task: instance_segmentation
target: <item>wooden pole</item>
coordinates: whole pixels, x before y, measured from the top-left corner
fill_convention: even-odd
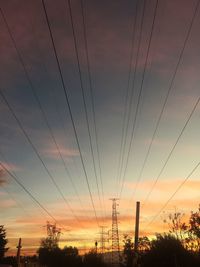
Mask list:
[[[138,247],[139,233],[139,225],[140,209],[140,202],[138,202],[140,201],[136,202],[136,214],[135,229],[135,238],[134,247],[136,253],[138,251]]]
[[[17,267],[20,267],[20,260],[21,246],[22,248],[21,243],[21,238],[19,238],[19,240],[17,248]]]

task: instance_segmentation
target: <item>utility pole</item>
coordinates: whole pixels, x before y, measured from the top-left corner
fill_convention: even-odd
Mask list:
[[[140,209],[140,202],[138,202],[140,201],[136,202],[136,215],[135,230],[135,243],[134,241],[135,246],[134,247],[136,253],[138,251],[138,247],[139,231],[139,225]]]
[[[119,240],[118,225],[117,214],[118,216],[117,209],[117,205],[118,207],[117,200],[120,200],[116,198],[112,198],[109,200],[112,200],[112,260],[111,258],[112,266],[115,267],[119,267],[120,265],[120,253]]]
[[[20,257],[22,245],[21,244],[21,238],[19,238],[19,240],[17,248],[17,257],[16,255],[17,259],[17,267],[20,267]]]
[[[99,242],[95,241],[95,252],[97,255],[98,251],[98,243]]]

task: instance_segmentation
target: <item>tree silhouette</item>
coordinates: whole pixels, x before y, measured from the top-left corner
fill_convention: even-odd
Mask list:
[[[127,235],[125,235],[124,238],[123,243],[124,241],[124,251],[123,249],[124,257],[124,263],[126,267],[131,267],[133,265],[134,251],[134,244],[131,240],[131,238]]]
[[[197,212],[192,212],[190,218],[189,222],[190,226],[190,230],[199,240],[200,238],[200,205]]]
[[[51,248],[44,246],[46,247],[40,247],[38,251],[39,261],[40,263],[45,265],[48,267],[63,267],[70,266],[77,267],[82,265],[81,257],[78,254],[78,249],[74,247],[66,247],[63,249],[58,248],[60,247],[55,247]]]
[[[168,223],[169,229],[169,233],[174,236],[182,242],[182,244],[187,250],[200,252],[200,208],[199,206],[198,211],[195,212],[191,212],[190,219],[189,217],[189,222],[184,222],[183,220],[184,214],[180,212],[175,212],[174,214],[170,213],[167,219],[164,220],[165,223]]]
[[[7,242],[8,242],[6,238],[6,231],[3,225],[0,225],[0,260],[2,260],[5,254],[5,253],[8,249],[7,247],[6,249]]]
[[[151,244],[151,242],[147,236],[142,236],[144,237],[140,237],[138,241],[138,250],[140,254],[145,252],[149,250],[150,250]]]
[[[58,248],[58,243],[56,243],[51,239],[53,238],[48,237],[46,238],[41,240],[41,245],[40,247],[45,249],[49,250],[49,251],[54,249],[57,248]]]
[[[107,265],[107,264],[103,262],[102,256],[96,253],[96,251],[92,250],[90,252],[85,254],[83,261],[83,266],[86,267],[106,267]]]
[[[169,231],[173,236],[174,234],[176,238],[184,241],[186,233],[187,233],[188,229],[188,225],[184,222],[183,223],[183,219],[185,215],[186,214],[179,212],[175,212],[174,214],[170,213],[168,219],[169,220],[168,223],[170,229]]]
[[[194,267],[199,266],[197,260],[194,255],[185,249],[182,244],[180,240],[176,238],[176,237],[169,234],[164,234],[166,235],[157,235],[156,239],[151,242],[151,247],[149,251],[143,255],[141,265],[143,267],[179,267],[177,266],[186,267]]]

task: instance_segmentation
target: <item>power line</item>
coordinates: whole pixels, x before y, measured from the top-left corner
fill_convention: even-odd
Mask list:
[[[81,223],[79,219],[76,215],[74,211],[67,200],[50,172],[46,166],[44,162],[36,148],[30,138],[28,134],[24,128],[21,122],[15,113],[15,112],[9,103],[7,99],[3,93],[1,89],[0,90],[0,94],[5,103],[17,122],[21,130],[25,136],[28,142],[29,143],[39,159],[48,175],[59,193],[76,220],[80,223]],[[19,51],[16,43],[11,31],[4,14],[1,8],[0,7],[0,11],[10,36],[18,55],[20,63],[21,63],[25,73],[27,79],[29,83],[35,98],[37,102],[44,119],[49,130],[53,140],[58,150],[63,161],[63,163],[65,163],[57,143],[52,131],[52,130],[48,122],[48,120],[40,102],[40,101],[36,93],[33,85],[29,75],[26,68],[22,57]],[[67,168],[66,163],[65,165]]]
[[[53,215],[36,199],[33,195],[20,181],[18,177],[18,176],[15,175],[11,173],[8,169],[4,164],[0,162],[0,165],[3,170],[7,173],[8,173],[11,178],[15,180],[15,181],[29,196],[46,214],[52,219],[56,222],[57,222],[57,221]]]
[[[45,208],[37,198],[33,196],[33,195],[23,184],[20,180],[19,176],[17,176],[15,172],[11,172],[1,161],[0,164],[0,165],[3,170],[20,186],[29,196],[32,200],[34,202],[51,218],[54,222],[61,226],[63,230],[68,231],[63,224],[59,223],[53,215],[49,212],[47,208]],[[2,151],[1,154],[3,157]]]
[[[130,122],[132,106],[133,102],[133,98],[135,86],[136,73],[138,64],[140,47],[141,43],[143,27],[145,10],[146,4],[146,0],[144,0],[142,12],[142,14],[140,26],[137,50],[136,54],[136,58],[134,68],[133,79],[132,86],[129,103],[128,110],[128,115],[125,132],[125,136],[123,144],[123,149],[122,153],[121,164],[119,174],[119,185],[120,187],[120,182],[122,174],[122,171],[124,163],[125,151],[127,141],[128,129]]]
[[[31,140],[31,139],[23,126],[21,122],[15,113],[15,112],[9,103],[7,99],[1,89],[0,90],[0,96],[2,97],[8,108],[14,117],[18,124],[21,130],[25,136],[28,142],[32,148],[38,158],[42,164],[49,177],[53,184],[54,185],[64,201],[70,211],[73,215],[76,220],[80,223],[80,221],[78,217],[76,215],[74,211],[58,185],[55,180],[51,173],[47,167],[45,163],[41,157],[37,149]],[[23,60],[20,53],[18,53],[19,58],[25,72],[27,78],[30,84],[34,94],[34,88],[32,82],[25,67]],[[10,37],[11,37],[17,52],[19,52],[14,39],[13,38],[13,37],[6,19],[3,12],[1,8],[0,7],[0,11],[1,13],[3,18],[9,32]],[[52,137],[56,144],[57,144],[53,134],[50,128],[49,129],[52,133]],[[45,116],[47,125],[50,127],[47,120],[45,113],[42,113]],[[38,98],[37,98],[39,102],[38,103],[40,108],[42,108],[42,107]],[[41,113],[43,111],[43,109],[41,109]],[[36,93],[35,96],[37,97]]]
[[[41,163],[49,177],[53,184],[54,185],[64,201],[70,211],[73,215],[76,220],[80,223],[80,221],[78,217],[76,215],[74,211],[70,205],[68,201],[65,197],[60,188],[56,182],[54,178],[41,157],[37,149],[31,140],[31,139],[26,131],[23,126],[21,122],[15,113],[15,112],[9,103],[7,99],[3,93],[1,89],[0,90],[0,95],[6,104],[6,105],[11,113],[15,119],[20,129],[24,135],[26,139],[30,145]]]
[[[125,126],[126,118],[128,110],[128,102],[129,90],[131,75],[132,66],[134,47],[135,41],[136,25],[138,13],[138,9],[139,1],[137,1],[136,6],[136,10],[133,22],[132,32],[131,45],[131,50],[130,57],[128,74],[128,78],[127,82],[125,98],[124,105],[123,126],[122,124],[122,135],[120,145],[120,149],[118,162],[117,177],[116,181],[117,185],[117,191],[120,184],[120,179],[122,168],[123,163],[122,162],[122,151],[123,143],[125,148],[124,140],[125,138]],[[131,99],[130,97],[129,108],[130,106]],[[127,130],[129,129],[126,129],[126,138],[127,136]],[[128,125],[128,122],[127,123]]]
[[[3,189],[10,198],[12,200],[15,202],[16,206],[23,211],[24,215],[29,216],[33,216],[29,214],[25,209],[21,203],[17,200],[16,199],[13,195],[6,187],[6,185],[5,187],[3,183],[3,186],[1,183],[1,189]]]
[[[56,139],[54,136],[51,138],[55,139],[54,143],[57,148],[57,150],[63,164],[64,168],[72,186],[75,193],[82,208],[84,209],[84,207],[77,189],[70,173],[65,160],[64,159],[58,144],[56,143]],[[57,101],[53,98],[56,109],[57,114],[60,118],[60,121],[62,121],[61,126],[63,130],[63,131],[66,135],[66,130],[64,126],[63,121],[60,114],[58,107],[58,105]],[[36,43],[38,52],[39,52],[40,59],[42,59],[43,55],[40,50],[37,37],[36,38],[36,33],[35,33],[33,24],[31,24],[33,33],[34,33]],[[46,66],[46,65],[44,62],[44,60],[41,60],[41,64],[44,70],[46,75],[48,76],[48,72]],[[46,119],[45,119],[49,125],[47,117]],[[73,160],[73,161],[75,165],[74,158]],[[50,88],[53,90],[53,87]],[[49,131],[52,132],[52,130]],[[38,98],[37,95],[36,97]],[[38,100],[40,103],[39,99]],[[43,112],[44,114],[44,111]],[[45,117],[45,114],[44,115]],[[50,128],[50,125],[49,126]]]
[[[18,205],[23,211],[26,215],[31,216],[31,215],[27,213],[27,212],[23,207],[20,202],[19,204],[15,198],[14,200],[14,197],[5,186],[4,188],[5,190],[9,195]],[[9,163],[2,151],[0,149],[0,155],[3,160],[4,164],[1,161],[1,164],[5,166],[9,166]],[[20,180],[17,176],[17,175],[13,169],[11,173],[12,173],[13,176],[14,174],[15,178],[16,176],[18,180]],[[5,171],[5,169],[0,169],[0,171],[3,170],[1,171]],[[19,184],[15,181],[17,180],[13,179],[18,185],[19,187]],[[44,215],[42,212],[41,214],[44,216]],[[8,168],[7,168],[8,170],[10,169]],[[28,190],[29,192],[31,191],[29,190]],[[24,190],[23,187],[22,189]],[[46,220],[46,217],[45,218]]]
[[[121,193],[122,195],[124,185],[126,172],[128,165],[128,164],[130,157],[130,153],[133,141],[135,131],[137,116],[138,116],[139,106],[141,99],[143,87],[145,75],[146,73],[146,69],[148,61],[150,49],[155,24],[156,14],[157,16],[158,4],[158,0],[156,0],[156,3],[154,11],[153,20],[151,28],[150,36],[145,61],[142,77],[138,99],[136,107],[136,111],[135,113],[133,125],[131,134],[131,138],[130,140],[128,152],[126,161],[124,173],[122,181],[122,184],[120,193],[120,197],[121,197]]]
[[[86,100],[83,83],[81,68],[80,63],[78,48],[76,35],[75,31],[74,22],[72,11],[71,2],[72,1],[68,0],[68,4],[69,10],[73,36],[75,51],[78,69],[79,78],[80,82],[81,92],[83,100],[85,115],[87,127],[89,138],[90,149],[92,157],[92,159],[94,170],[95,178],[96,182],[99,201],[101,207],[102,209],[102,203],[100,197],[100,192],[98,180],[97,175],[96,165],[94,157],[94,152],[92,144],[92,138],[90,128],[88,112],[86,104]]]
[[[29,84],[34,97],[38,105],[39,109],[46,124],[48,131],[49,129],[50,135],[51,137],[58,153],[65,170],[66,173],[78,198],[80,202],[81,203],[82,203],[74,183],[70,174],[68,168],[60,150],[59,146],[57,142],[52,129],[48,121],[48,119],[37,94],[35,88],[27,70],[22,56],[19,50],[15,39],[12,33],[8,23],[2,9],[0,9],[1,13],[7,29],[10,37],[12,41],[18,56],[20,62],[23,68],[24,72]]]
[[[147,227],[151,224],[152,224],[152,223],[159,215],[166,207],[169,203],[174,197],[182,187],[192,175],[197,169],[200,165],[200,162],[198,162],[198,163],[188,175],[183,181],[177,188],[167,201],[165,203],[159,211],[148,224]]]
[[[168,155],[166,160],[160,171],[153,184],[151,188],[144,201],[143,205],[145,205],[145,204],[149,198],[157,183],[167,164],[172,155],[172,154],[176,147],[187,126],[195,111],[200,101],[200,96],[195,103],[195,104],[190,114],[189,115],[188,119],[187,119],[185,124],[180,133]]]
[[[183,44],[175,70],[171,80],[170,85],[167,92],[162,108],[157,121],[156,124],[156,126],[151,139],[146,155],[142,165],[142,167],[139,174],[136,185],[134,189],[133,196],[134,196],[138,185],[140,181],[145,167],[151,150],[153,143],[155,139],[156,134],[158,130],[159,125],[165,109],[171,90],[172,90],[174,81],[183,56],[184,51],[189,38],[194,21],[194,20],[196,16],[200,1],[198,1],[192,18],[187,34]]]
[[[86,180],[87,185],[90,197],[96,220],[97,224],[99,225],[95,207],[93,199],[87,173],[84,162],[82,154],[78,137],[74,120],[69,99],[67,90],[63,76],[56,49],[54,40],[50,24],[49,19],[46,8],[44,0],[42,0],[42,4],[45,15],[46,20],[49,31],[50,36],[53,48],[53,49],[57,64],[59,73],[60,75],[62,85],[64,92],[64,93],[68,108],[70,117],[72,124],[78,148],[83,169]]]
[[[89,56],[88,41],[86,29],[86,20],[84,12],[83,1],[84,0],[81,0],[81,10],[83,22],[83,29],[84,39],[86,54],[87,67],[89,82],[89,86],[91,98],[92,106],[92,113],[93,117],[94,129],[96,143],[97,155],[99,171],[99,175],[101,186],[102,196],[103,200],[104,216],[106,216],[105,213],[105,204],[104,193],[104,189],[102,177],[102,172],[101,167],[100,156],[98,138],[97,127],[96,120],[96,116],[94,100],[94,92],[92,80],[91,69]]]

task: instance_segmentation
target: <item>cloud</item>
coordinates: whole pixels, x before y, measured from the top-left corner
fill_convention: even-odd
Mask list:
[[[66,158],[76,157],[80,155],[79,154],[78,150],[68,148],[60,147],[59,145],[59,149],[62,156]],[[56,159],[59,157],[59,151],[56,149],[52,148],[48,148],[44,150],[43,151],[43,152],[46,156],[51,158]]]
[[[15,201],[11,199],[6,199],[8,200],[1,200],[0,204],[0,208],[3,209],[12,208],[10,207],[15,207],[16,206],[16,202]]]
[[[5,174],[5,173],[3,169],[0,169],[0,187],[4,185],[6,182],[5,178],[4,180]]]
[[[6,173],[6,172],[2,167],[1,165],[2,165],[8,170],[11,171],[17,171],[21,170],[21,167],[15,164],[9,162],[9,163],[2,161],[0,161],[1,164],[0,163],[0,169],[1,167],[0,171],[1,173],[2,171],[2,175],[0,172],[0,179],[1,177],[1,175],[5,177]]]
[[[172,179],[163,179],[158,182],[155,188],[156,191],[166,192],[170,192],[170,190],[171,190],[178,187],[183,181],[183,179],[178,178],[174,178]],[[196,180],[188,180],[184,185],[184,191],[186,190],[190,190],[197,191],[198,193],[198,189],[200,186],[200,181]],[[139,187],[143,190],[147,191],[151,188],[152,184],[152,180],[147,180],[149,181],[144,181],[140,182]],[[126,182],[124,186],[128,189],[135,189],[136,183],[137,182]]]

